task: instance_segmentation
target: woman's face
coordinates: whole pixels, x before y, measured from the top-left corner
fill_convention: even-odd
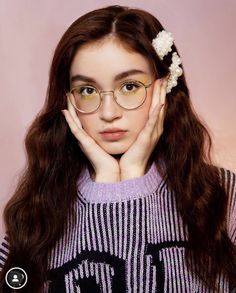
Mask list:
[[[80,85],[90,85],[104,91],[113,90],[117,85],[126,80],[136,80],[141,82],[146,85],[150,84],[154,79],[154,75],[151,69],[150,63],[140,54],[129,51],[113,39],[108,38],[101,42],[97,42],[81,47],[77,52],[73,60],[70,71],[71,88]],[[113,98],[112,92],[102,94],[102,103],[96,112],[88,114],[81,113],[77,110],[77,114],[81,122],[83,129],[95,140],[98,145],[111,155],[117,155],[126,152],[136,139],[141,130],[143,129],[147,121],[152,98],[153,85],[147,89],[147,96],[145,101],[139,108],[131,110],[127,110],[120,107]],[[102,134],[102,132],[108,128],[117,128],[127,131],[120,137],[116,137]]]

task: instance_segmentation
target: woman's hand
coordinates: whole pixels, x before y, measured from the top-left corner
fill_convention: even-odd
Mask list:
[[[95,171],[95,182],[113,182],[120,181],[120,172],[119,165],[117,160],[103,150],[84,130],[73,106],[67,96],[67,102],[68,110],[62,110],[66,120],[72,132],[78,141],[80,147],[87,157],[91,163]]]
[[[121,175],[121,180],[125,180],[130,179],[135,177],[139,177],[144,175],[149,158],[157,143],[163,131],[164,115],[164,107],[166,95],[167,78],[163,79],[159,79],[155,81],[153,92],[152,101],[149,112],[149,118],[145,126],[129,149],[121,156],[119,163]]]

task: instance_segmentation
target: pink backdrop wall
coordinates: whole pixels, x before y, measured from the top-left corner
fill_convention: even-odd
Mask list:
[[[1,97],[0,118],[1,122],[0,133],[1,148],[0,153],[0,217],[7,199],[11,196],[17,181],[18,175],[25,163],[25,157],[23,141],[28,127],[43,104],[47,85],[49,65],[56,45],[61,35],[76,18],[90,10],[107,5],[116,4],[127,5],[127,1],[81,1],[77,0],[61,1],[56,0],[32,1],[27,0],[15,1],[1,0],[0,5],[0,81]],[[193,104],[197,112],[208,125],[210,129],[214,143],[214,157],[217,164],[236,171],[236,134],[235,130],[236,120],[235,110],[236,106],[235,88],[236,80],[236,36],[235,32],[236,20],[236,2],[232,0],[217,1],[209,0],[190,1],[186,0],[153,0],[140,1],[130,0],[128,5],[146,9],[155,15],[161,22],[165,28],[173,33],[177,46],[182,58]],[[4,226],[1,220],[0,233],[0,239],[4,233]]]

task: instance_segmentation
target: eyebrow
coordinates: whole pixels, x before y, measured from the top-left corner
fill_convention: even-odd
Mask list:
[[[141,70],[137,69],[132,69],[124,72],[122,72],[115,76],[114,81],[117,81],[122,79],[131,75],[138,74],[147,74],[147,73]],[[94,79],[90,77],[78,74],[75,75],[71,77],[71,82],[77,81],[81,81],[93,83],[96,83],[95,79]]]

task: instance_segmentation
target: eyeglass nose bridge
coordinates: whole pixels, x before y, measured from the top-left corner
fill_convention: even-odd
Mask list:
[[[112,96],[116,103],[117,103],[115,95],[115,91],[113,90],[101,90],[103,91],[99,91],[99,93],[101,101],[102,103],[103,98],[103,94],[112,93]]]
[[[100,93],[98,94],[102,95],[104,93],[112,93],[114,97],[114,90],[103,90],[98,92]]]

